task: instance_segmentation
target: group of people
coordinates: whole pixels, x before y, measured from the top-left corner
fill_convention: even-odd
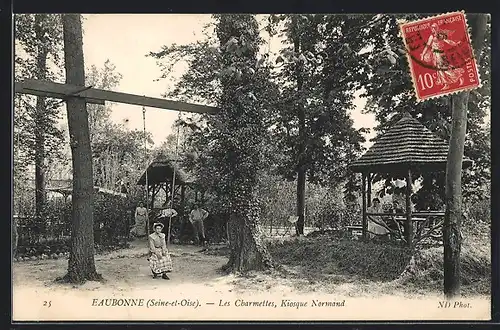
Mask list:
[[[170,226],[172,219],[176,219],[178,212],[172,206],[172,204],[169,200],[163,207],[156,219],[156,221],[153,225],[153,233],[148,235],[149,247],[149,254],[148,259],[153,278],[160,276],[164,279],[170,279],[167,274],[172,271],[173,266],[167,246],[166,241],[166,235],[163,231],[166,222]],[[203,221],[208,217],[209,213],[195,204],[189,215],[187,223],[191,224],[194,232],[195,240],[204,246],[206,243],[206,239]],[[138,237],[143,237],[147,235],[148,219],[148,211],[142,202],[139,202],[135,212],[135,223],[131,230],[131,235]],[[167,227],[167,233],[169,233],[169,227]]]
[[[390,234],[392,225],[385,222],[380,215],[372,215],[378,213],[384,213],[379,198],[374,198],[372,201],[372,207],[367,208],[367,212],[373,214],[367,216],[368,224],[368,232],[370,239],[377,236],[382,237],[386,235]],[[405,213],[405,203],[403,195],[400,191],[394,191],[392,198],[392,213],[399,214]],[[407,225],[405,221],[404,228],[403,227],[405,233]],[[413,210],[413,204],[412,207],[412,212]]]

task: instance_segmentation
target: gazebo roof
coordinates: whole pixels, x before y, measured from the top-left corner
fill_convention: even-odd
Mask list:
[[[427,128],[409,114],[405,113],[402,118],[398,121],[382,135],[376,141],[368,151],[358,159],[348,166],[355,172],[363,172],[367,171],[376,172],[388,172],[399,169],[405,169],[411,167],[430,167],[443,169],[446,167],[448,152],[448,143],[435,135]],[[472,161],[464,158],[463,167],[471,165]]]
[[[142,174],[136,185],[145,185],[146,181],[146,172],[147,170],[148,182],[150,184],[156,184],[168,182],[172,181],[174,169],[175,167],[176,178],[175,176],[176,184],[183,185],[192,183],[194,180],[194,178],[176,164],[175,165],[175,161],[164,157],[161,157],[151,162],[146,171]]]

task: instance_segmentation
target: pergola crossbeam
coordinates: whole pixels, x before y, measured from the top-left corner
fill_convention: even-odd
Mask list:
[[[80,88],[71,90],[69,93],[58,93],[51,91],[40,90],[34,89],[33,90],[34,86],[28,82],[15,82],[15,93],[26,94],[43,97],[49,97],[54,98],[63,99],[67,97],[82,89]],[[105,100],[99,100],[88,98],[87,98],[85,102],[95,104],[105,105]],[[77,95],[73,97],[78,97]]]
[[[86,102],[90,103],[103,104],[107,101],[156,108],[196,113],[206,113],[213,114],[217,113],[219,109],[215,107],[158,98],[149,97],[138,95],[104,90],[93,88],[89,88],[82,91],[82,87],[66,84],[57,83],[49,81],[33,80],[23,80],[25,81],[15,83],[15,92],[26,94],[64,99],[71,97],[76,97],[85,98]]]

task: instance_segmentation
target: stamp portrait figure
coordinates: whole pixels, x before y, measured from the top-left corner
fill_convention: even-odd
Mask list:
[[[451,64],[446,54],[445,49],[448,46],[457,47],[462,41],[454,41],[449,38],[455,32],[451,30],[440,29],[437,23],[433,23],[431,26],[432,33],[430,34],[428,39],[421,54],[421,60],[430,64],[437,69],[437,75],[436,84],[443,86],[441,90],[446,90],[450,88],[450,85],[457,83],[462,86],[464,82],[463,75],[465,71],[462,67],[454,68]]]

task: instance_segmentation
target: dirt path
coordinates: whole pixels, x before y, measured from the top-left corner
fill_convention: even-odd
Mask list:
[[[421,309],[431,303],[436,318],[450,318],[449,312],[454,312],[459,319],[475,319],[479,316],[489,315],[489,297],[473,297],[475,308],[463,311],[451,309],[445,313],[436,310],[437,302],[442,299],[438,293],[408,291],[396,282],[375,282],[331,274],[322,277],[321,282],[313,277],[303,278],[291,265],[278,271],[249,274],[245,276],[224,275],[217,270],[227,262],[227,257],[202,253],[199,247],[174,245],[170,249],[174,266],[171,280],[153,279],[146,258],[146,241],[134,241],[131,248],[95,256],[97,269],[106,279],[102,282],[88,282],[80,286],[55,283],[54,279],[65,274],[68,259],[32,261],[14,263],[13,270],[13,315],[15,319],[34,320],[119,320],[127,319],[142,320],[158,319],[175,320],[215,319],[220,320],[264,320],[304,320],[395,319],[427,319],[428,314]],[[177,306],[147,306],[143,308],[95,307],[107,299],[144,299],[145,305],[163,301],[177,301]],[[337,307],[337,314],[326,308],[311,308],[311,304],[314,299],[344,303],[343,307]],[[273,308],[237,306],[245,301],[258,301],[277,306]],[[283,306],[283,299],[308,302],[309,306]],[[377,303],[382,302],[382,310],[374,305],[374,298]],[[406,305],[399,314],[393,311]],[[305,309],[307,313],[295,313],[299,309]],[[197,306],[179,306],[192,303]],[[169,311],[157,314],[159,309]],[[220,307],[225,301],[228,307]]]
[[[79,287],[80,290],[90,289],[94,290],[107,288],[120,291],[147,289],[154,289],[162,285],[174,286],[182,283],[196,284],[209,282],[221,276],[217,271],[228,259],[223,257],[205,255],[199,252],[201,248],[194,246],[173,245],[170,250],[175,268],[168,283],[160,278],[153,280],[151,276],[151,272],[148,264],[146,242],[140,241],[133,241],[130,248],[95,256],[97,270],[105,279],[104,283],[94,282],[89,282]],[[45,260],[14,263],[13,276],[14,287],[45,287],[54,290],[70,290],[75,288],[71,285],[54,283],[54,279],[65,274],[67,267],[67,258],[55,260]]]

